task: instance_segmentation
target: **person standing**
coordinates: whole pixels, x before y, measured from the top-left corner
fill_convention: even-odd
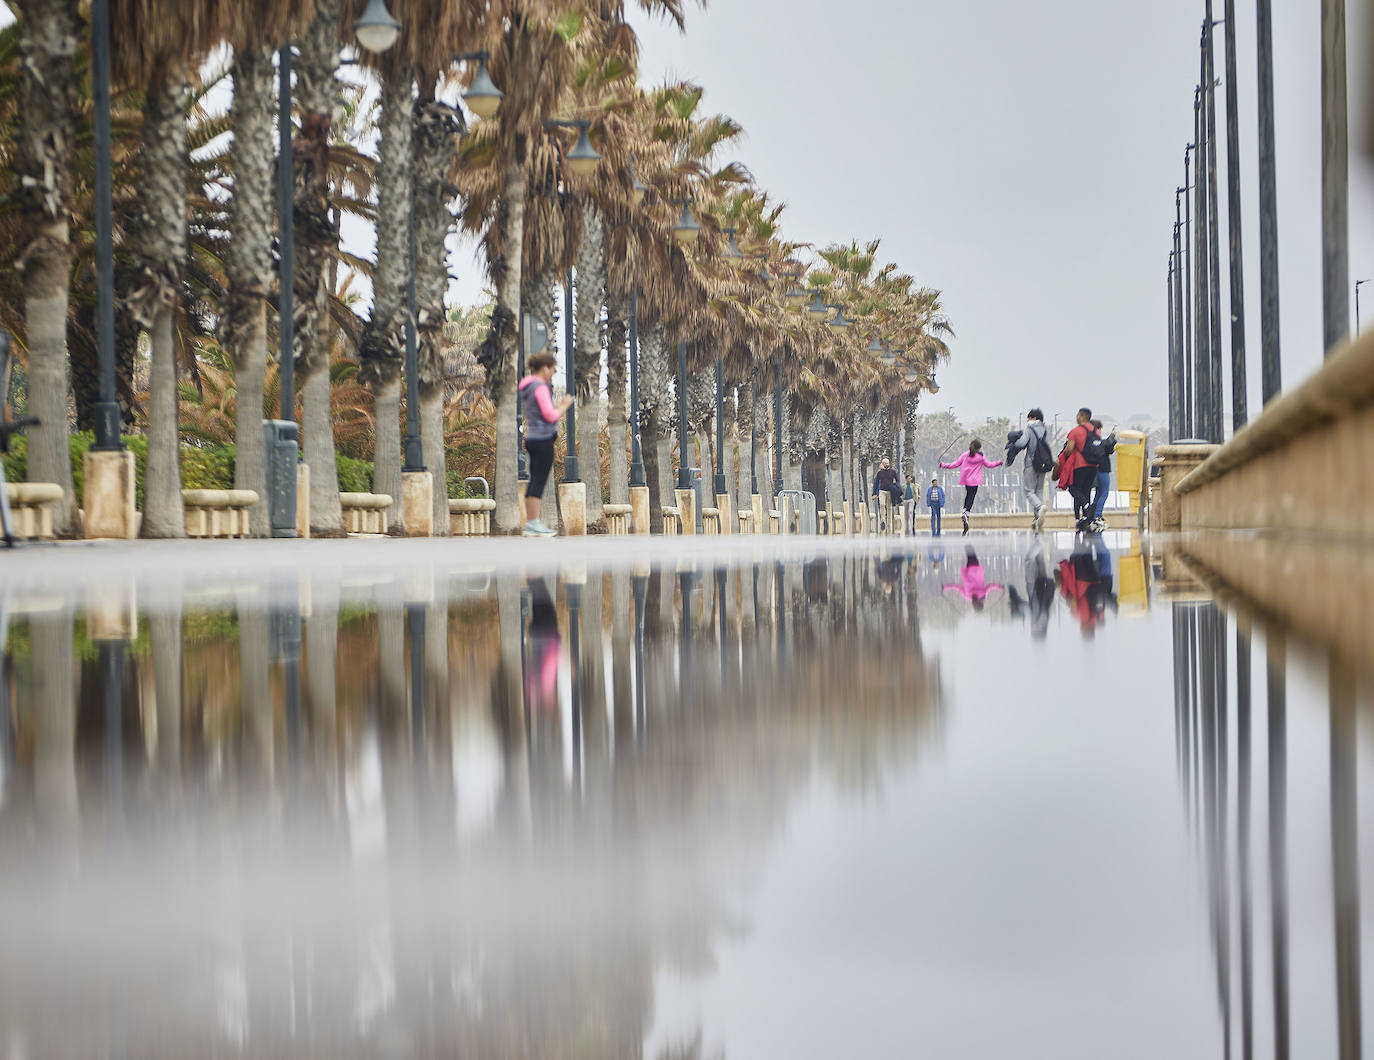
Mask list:
[[[1032,514],[1032,531],[1038,533],[1043,529],[1045,510],[1043,491],[1045,475],[1054,466],[1041,408],[1035,407],[1028,410],[1026,427],[1008,447],[1008,467],[1014,462],[1016,454],[1023,451],[1026,455],[1021,471],[1020,484],[1024,500]]]
[[[903,494],[903,533],[909,535],[915,533],[914,518],[914,513],[916,497],[916,484],[914,475],[908,474]]]
[[[553,537],[557,533],[539,520],[540,501],[554,462],[554,444],[560,419],[573,402],[571,396],[566,395],[554,406],[551,384],[557,360],[552,353],[542,352],[530,358],[528,375],[520,382],[518,390],[523,409],[525,428],[525,447],[529,456],[529,478],[525,501],[527,519],[523,531],[525,537]]]
[[[875,515],[881,510],[878,501],[879,492],[885,492],[889,499],[891,509],[895,512],[901,498],[900,478],[897,471],[891,467],[890,460],[883,459],[879,469],[875,474],[872,492]]]
[[[938,480],[933,478],[931,484],[926,493],[926,502],[930,510],[931,528],[932,536],[941,536],[941,520],[942,510],[946,502],[944,489],[938,485]]]
[[[967,452],[961,455],[958,460],[950,463],[942,462],[940,466],[945,469],[959,469],[958,484],[964,487],[965,493],[962,515],[962,534],[967,535],[969,531],[969,518],[979,487],[983,484],[984,470],[1002,466],[1002,461],[990,461],[982,454],[981,440],[973,439]]]
[[[1068,491],[1073,499],[1076,523],[1076,528],[1081,531],[1088,529],[1091,522],[1091,495],[1097,480],[1097,465],[1087,460],[1086,453],[1089,443],[1096,437],[1091,422],[1091,410],[1085,407],[1078,409],[1076,426],[1071,429],[1054,469],[1059,488]]]
[[[1116,437],[1114,432],[1106,437],[1102,436],[1103,424],[1099,419],[1093,419],[1091,423],[1098,437],[1098,444],[1096,450],[1098,471],[1093,502],[1093,521],[1090,528],[1096,533],[1107,529],[1107,524],[1103,516],[1106,500],[1111,488],[1111,459],[1116,443]],[[1093,446],[1089,447],[1089,453],[1093,454]]]

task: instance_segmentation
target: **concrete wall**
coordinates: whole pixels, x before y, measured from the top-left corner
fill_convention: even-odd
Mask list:
[[[1183,529],[1265,529],[1312,531],[1360,540],[1374,539],[1374,338],[1373,334],[1334,353],[1318,372],[1300,386],[1272,401],[1265,411],[1177,484]]]

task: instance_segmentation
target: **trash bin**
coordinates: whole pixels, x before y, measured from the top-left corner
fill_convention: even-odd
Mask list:
[[[296,511],[297,469],[299,462],[298,429],[295,421],[275,420],[264,420],[266,459],[266,501],[270,514],[271,536],[275,538],[296,538]]]
[[[1116,431],[1117,441],[1114,453],[1117,488],[1129,494],[1129,512],[1139,513],[1142,492],[1145,484],[1146,450],[1146,437],[1143,432],[1131,430]]]

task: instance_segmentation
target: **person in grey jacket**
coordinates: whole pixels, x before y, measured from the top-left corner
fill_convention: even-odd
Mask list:
[[[1027,414],[1027,422],[1024,430],[1017,432],[1019,436],[1009,441],[1007,448],[1007,463],[1009,467],[1014,461],[1016,454],[1024,451],[1025,458],[1021,471],[1020,485],[1027,505],[1033,515],[1032,530],[1038,534],[1043,528],[1045,512],[1043,493],[1045,472],[1035,470],[1034,457],[1038,446],[1043,442],[1048,447],[1047,431],[1043,421],[1043,412],[1038,408],[1031,408]]]

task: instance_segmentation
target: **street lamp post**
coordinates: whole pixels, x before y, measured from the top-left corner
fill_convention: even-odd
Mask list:
[[[95,407],[95,438],[93,449],[101,451],[119,451],[124,448],[119,434],[120,414],[115,392],[114,343],[114,315],[111,118],[110,111],[110,45],[109,0],[94,0],[92,7],[92,72],[93,76],[96,246],[98,292],[97,311],[97,335],[99,366],[99,400]]]
[[[413,473],[426,471],[419,428],[418,341],[416,322],[416,295],[415,286],[416,250],[414,204],[412,199],[408,212],[408,264],[405,367],[406,381],[406,431],[402,472]]]
[[[692,486],[688,455],[687,384],[687,342],[681,337],[678,344],[678,372],[677,385],[679,432],[679,467],[677,479],[677,489],[690,490]],[[672,231],[672,236],[677,243],[687,245],[694,244],[700,236],[701,226],[691,214],[689,199],[672,200],[673,204],[682,206],[682,212]]]
[[[631,294],[629,328],[631,400],[633,408],[633,414],[631,418],[632,432],[632,458],[629,470],[629,486],[633,488],[646,486],[641,437],[639,375],[639,355],[637,309],[637,291],[632,289]]]

